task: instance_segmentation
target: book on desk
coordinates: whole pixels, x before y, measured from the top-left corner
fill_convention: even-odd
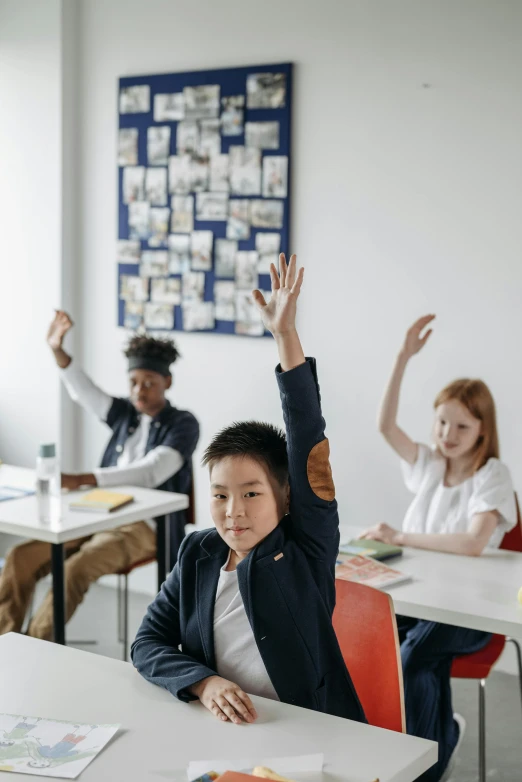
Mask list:
[[[101,489],[95,489],[86,493],[79,499],[69,503],[70,509],[75,511],[100,512],[113,512],[120,509],[133,501],[134,497],[132,495],[109,491]]]

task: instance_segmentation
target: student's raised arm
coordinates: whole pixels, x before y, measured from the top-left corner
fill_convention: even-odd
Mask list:
[[[397,418],[400,390],[404,374],[408,361],[423,348],[432,332],[432,328],[420,336],[428,324],[433,321],[436,315],[426,315],[415,322],[406,333],[405,339],[400,351],[396,358],[390,379],[386,388],[379,412],[378,419],[378,425],[379,431],[400,457],[410,464],[414,464],[417,458],[418,445],[397,425]]]
[[[68,353],[63,349],[63,342],[66,335],[74,325],[70,317],[65,311],[57,310],[54,318],[50,325],[47,335],[47,342],[53,353],[57,366],[62,370],[61,378],[71,398],[87,410],[95,415],[105,423],[113,402],[113,398],[97,386],[93,382],[76,364]]]
[[[296,305],[303,279],[303,269],[297,270],[296,256],[292,256],[287,267],[285,256],[280,255],[280,275],[271,265],[272,296],[268,305],[259,291],[254,291],[254,298],[260,310],[265,327],[273,334],[279,352],[280,364],[277,375],[286,430],[290,492],[289,503],[290,517],[295,536],[309,555],[324,559],[336,558],[338,543],[338,517],[335,493],[329,460],[329,444],[325,434],[325,423],[322,415],[315,359],[305,359],[296,328]]]

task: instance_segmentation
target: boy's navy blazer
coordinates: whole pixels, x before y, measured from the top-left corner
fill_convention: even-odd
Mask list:
[[[365,721],[364,713],[343,660],[332,624],[332,616],[335,604],[335,566],[339,542],[339,522],[329,461],[329,447],[324,431],[315,361],[309,358],[306,363],[286,372],[276,371],[286,427],[290,483],[290,513],[237,567],[239,587],[254,636],[268,674],[281,701],[354,720]],[[216,674],[213,634],[214,604],[220,571],[230,551],[216,529],[193,532],[183,542],[176,565],[148,610],[132,647],[132,661],[143,676],[186,702],[195,698],[186,689],[203,678]]]

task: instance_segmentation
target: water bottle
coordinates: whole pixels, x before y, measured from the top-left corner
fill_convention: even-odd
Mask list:
[[[40,446],[36,467],[36,489],[38,522],[48,524],[59,520],[61,513],[61,474],[56,452],[55,444],[45,444]]]

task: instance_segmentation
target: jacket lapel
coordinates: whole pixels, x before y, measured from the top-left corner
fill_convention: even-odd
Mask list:
[[[211,531],[202,541],[203,556],[196,563],[196,595],[199,630],[208,667],[215,669],[214,633],[213,632],[215,599],[220,570],[225,563],[228,555],[228,547],[215,531]]]

